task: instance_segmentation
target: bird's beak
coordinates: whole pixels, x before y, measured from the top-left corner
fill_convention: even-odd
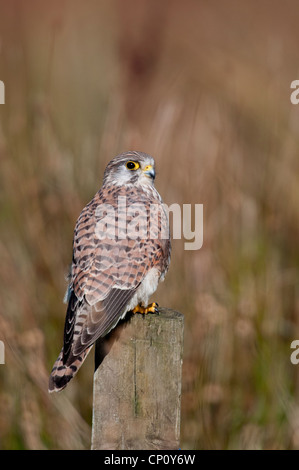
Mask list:
[[[154,181],[155,177],[155,171],[152,165],[148,165],[142,170],[144,174],[148,177],[153,179]]]

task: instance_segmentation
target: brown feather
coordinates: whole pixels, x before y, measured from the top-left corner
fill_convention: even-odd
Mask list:
[[[132,158],[147,161],[148,155],[136,152],[119,155],[109,163],[105,171],[103,186],[80,214],[74,230],[73,255],[68,292],[68,304],[64,332],[64,345],[51,373],[49,387],[50,391],[63,389],[82,364],[92,345],[97,339],[106,335],[126,313],[130,302],[138,291],[145,277],[153,267],[158,269],[159,276],[163,278],[169,266],[170,254],[170,239],[151,239],[148,232],[149,228],[150,203],[162,208],[162,201],[160,195],[152,185],[130,184],[118,185],[113,178],[125,161]],[[147,225],[147,238],[123,238],[123,229],[135,220],[133,212],[129,214],[122,206],[118,214],[119,198],[126,197],[127,207],[136,202],[141,209],[138,220]],[[98,209],[107,204],[116,211],[104,217],[107,223],[107,236],[103,239],[99,239],[97,230],[102,220]],[[164,216],[155,221],[157,234],[161,233],[161,229],[168,228],[168,220],[163,208]],[[115,222],[115,237],[109,237],[113,231]]]

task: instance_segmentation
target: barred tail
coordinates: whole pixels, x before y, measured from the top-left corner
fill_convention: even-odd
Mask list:
[[[63,363],[63,348],[54,364],[49,380],[49,385],[48,392],[56,392],[60,391],[66,387],[70,380],[74,377],[84,361],[93,345],[89,347],[78,356],[73,356],[73,362],[66,364]]]

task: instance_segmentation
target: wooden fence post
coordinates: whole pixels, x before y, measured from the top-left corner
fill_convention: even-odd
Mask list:
[[[160,314],[134,315],[111,336],[109,346],[109,354],[105,349],[107,342],[100,341],[96,342],[96,370],[94,376],[92,438],[92,449],[129,450],[148,449],[180,449],[180,418],[181,382],[184,316],[170,309],[160,308]]]

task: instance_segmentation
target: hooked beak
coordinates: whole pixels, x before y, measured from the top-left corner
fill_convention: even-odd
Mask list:
[[[144,174],[148,177],[153,179],[154,181],[155,177],[155,171],[152,165],[148,165],[142,170]]]

